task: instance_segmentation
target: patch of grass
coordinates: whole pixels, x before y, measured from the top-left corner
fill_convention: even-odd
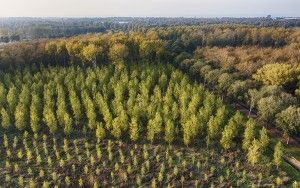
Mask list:
[[[281,169],[285,171],[288,175],[289,177],[297,181],[300,181],[300,175],[299,171],[298,171],[289,164],[286,162],[284,160],[281,166]]]

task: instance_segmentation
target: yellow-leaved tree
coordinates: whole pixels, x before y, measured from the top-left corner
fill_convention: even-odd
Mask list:
[[[129,51],[127,46],[123,44],[119,43],[116,43],[110,47],[109,53],[109,57],[113,64],[117,66],[116,67],[120,69],[124,67],[125,61],[125,60],[129,54]]]
[[[253,76],[254,79],[264,84],[265,85],[272,85],[283,86],[288,84],[294,81],[299,73],[299,71],[297,71],[293,65],[289,64],[277,63],[279,64],[268,64],[259,69],[258,70]]]

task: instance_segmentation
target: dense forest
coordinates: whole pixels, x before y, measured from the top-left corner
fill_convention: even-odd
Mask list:
[[[10,186],[49,187],[61,186],[80,187],[86,186],[161,187],[235,187],[283,186],[298,187],[299,171],[291,167],[283,158],[292,157],[299,161],[299,149],[297,144],[300,133],[300,30],[296,27],[269,27],[255,26],[258,21],[253,19],[246,25],[224,25],[182,26],[178,24],[163,26],[164,23],[180,22],[180,19],[166,19],[156,20],[158,25],[140,30],[119,31],[115,30],[99,34],[91,34],[75,36],[68,38],[46,39],[4,45],[0,50],[0,117],[2,143],[0,147],[2,161],[0,169],[6,172],[0,175],[0,181]],[[207,22],[203,20],[183,19],[184,22]],[[243,20],[228,19],[228,22],[243,22]],[[242,104],[246,111],[237,108],[237,104]],[[274,136],[271,130],[277,130],[280,134]],[[124,18],[123,22],[129,22],[130,18]]]
[[[145,33],[139,33],[135,32],[126,34],[121,32],[96,35],[85,35],[68,39],[46,40],[29,43],[20,43],[8,46],[1,51],[0,58],[1,66],[25,65],[34,63],[48,65],[59,65],[66,66],[70,65],[91,66],[96,66],[110,64],[110,62],[120,69],[134,62],[143,61],[161,63],[169,63],[173,65],[182,67],[194,76],[198,76],[217,89],[221,87],[229,96],[236,97],[249,103],[250,108],[256,108],[260,111],[258,99],[268,97],[278,107],[272,108],[265,120],[273,120],[276,114],[290,107],[297,111],[299,92],[300,69],[299,65],[300,55],[299,47],[300,33],[298,29],[264,28],[226,26],[208,26],[206,27],[177,27],[165,29],[151,29]],[[282,129],[292,129],[284,131],[287,133],[299,133],[299,127],[296,123],[293,128],[287,125],[280,125]],[[250,92],[254,90],[263,92],[260,98],[254,97],[256,101],[252,101],[250,94],[245,95],[245,90]],[[218,86],[221,78],[226,78],[227,86]],[[271,97],[268,91],[270,87],[277,87],[271,89]],[[265,109],[260,110],[266,113]]]

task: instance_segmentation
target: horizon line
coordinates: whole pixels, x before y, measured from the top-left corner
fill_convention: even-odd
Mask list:
[[[172,16],[112,16],[114,15],[110,16],[0,16],[0,18],[265,18],[269,16],[271,16],[271,18],[300,18],[300,16],[282,15],[273,15],[269,14],[264,16],[260,15],[238,16],[223,15],[215,16]]]

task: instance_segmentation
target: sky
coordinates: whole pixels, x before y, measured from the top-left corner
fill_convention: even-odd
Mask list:
[[[300,0],[0,0],[0,17],[105,17],[118,16],[141,17],[223,17],[252,17],[272,15],[273,16],[283,16],[300,17]]]

